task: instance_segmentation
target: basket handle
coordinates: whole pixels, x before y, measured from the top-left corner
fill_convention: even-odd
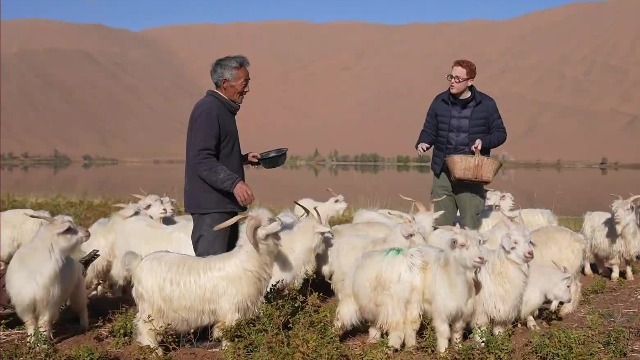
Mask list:
[[[474,149],[475,154],[474,155],[474,177],[477,178],[480,172],[480,152],[478,149]]]

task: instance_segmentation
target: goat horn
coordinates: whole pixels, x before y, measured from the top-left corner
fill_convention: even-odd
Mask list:
[[[294,201],[294,204],[302,208],[305,212],[307,216],[310,216],[310,210],[296,201]]]
[[[129,194],[132,196],[137,198],[141,200],[144,199],[144,196],[137,194]]]
[[[239,214],[228,220],[218,225],[213,228],[215,230],[219,230],[223,228],[227,227],[235,223],[240,220],[245,218],[249,216],[249,214],[245,214],[247,213],[243,214]]]
[[[617,197],[621,200],[623,200],[623,199],[621,195],[613,194],[609,194],[612,196]]]
[[[115,204],[110,205],[113,207],[119,207],[124,208],[129,206],[129,204],[119,203]]]
[[[399,211],[393,210],[385,210],[384,212],[390,215],[397,217],[401,217],[406,219],[410,221],[412,221],[414,220],[412,216],[408,214]]]
[[[148,195],[148,193],[141,188],[143,187],[140,187],[139,190],[143,193],[141,194]]]
[[[322,224],[323,223],[322,220],[321,216],[317,208],[317,205],[316,207],[315,205],[314,210],[317,215],[317,217],[318,221]]]
[[[445,195],[442,196],[442,197],[434,199],[431,200],[430,211],[433,212],[435,211],[435,205],[434,203],[443,199],[447,196]]]
[[[633,202],[635,200],[640,198],[640,195],[634,195],[630,197],[625,201]]]
[[[425,207],[423,203],[411,198],[404,196],[401,194],[399,194],[400,197],[406,200],[411,201],[417,206],[419,212],[420,211],[424,211],[424,212],[428,211],[426,207]]]
[[[407,217],[403,216],[398,213],[395,213],[391,211],[387,211],[387,213],[388,215],[396,217],[402,220],[404,224],[405,223],[410,223],[410,221]]]
[[[44,216],[36,214],[30,214],[24,213],[24,215],[33,218],[44,220],[50,223],[52,223],[54,222],[54,218],[48,216]]]
[[[338,197],[336,196],[340,196],[330,188],[325,189],[330,192],[332,195]]]

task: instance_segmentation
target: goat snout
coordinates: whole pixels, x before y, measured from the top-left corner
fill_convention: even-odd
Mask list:
[[[534,258],[534,254],[533,250],[529,250],[525,255],[525,258],[530,260]]]
[[[481,256],[479,256],[475,258],[474,262],[478,264],[482,264],[481,265],[485,263],[486,261],[485,257]]]

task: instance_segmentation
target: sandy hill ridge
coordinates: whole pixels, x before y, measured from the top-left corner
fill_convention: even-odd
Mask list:
[[[322,24],[292,22],[180,25],[135,32],[98,25],[85,25],[43,20],[21,20],[1,22],[2,73],[0,146],[3,152],[49,153],[53,148],[78,156],[87,153],[120,157],[183,157],[186,124],[192,105],[210,85],[208,70],[213,58],[232,53],[244,53],[251,59],[251,90],[238,116],[243,146],[245,151],[287,146],[293,154],[309,154],[317,147],[325,154],[334,148],[343,153],[377,152],[384,155],[413,154],[413,146],[431,98],[448,86],[444,77],[453,58],[472,58],[480,68],[476,84],[497,100],[510,135],[506,144],[498,150],[520,159],[577,159],[599,160],[601,156],[625,162],[640,162],[637,140],[640,135],[640,107],[634,85],[640,81],[640,28],[634,15],[640,13],[640,1],[613,0],[597,3],[578,3],[522,16],[508,21],[478,21],[397,26],[345,22]]]

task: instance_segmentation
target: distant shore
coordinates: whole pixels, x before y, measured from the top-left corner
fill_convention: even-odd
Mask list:
[[[183,158],[123,158],[119,159],[85,154],[80,158],[74,159],[67,155],[54,150],[52,155],[32,155],[26,152],[18,156],[11,153],[3,153],[0,164],[3,168],[10,167],[32,167],[49,166],[63,168],[73,163],[82,163],[84,167],[117,165],[118,164],[181,164],[185,162]],[[331,167],[336,166],[398,166],[415,167],[430,166],[430,156],[414,157],[403,155],[386,158],[378,154],[342,155],[338,156],[337,152],[328,158],[316,154],[312,156],[304,157],[297,155],[291,155],[283,167],[294,168],[305,166]],[[640,163],[624,163],[616,161],[609,161],[604,157],[597,161],[580,161],[560,159],[554,161],[540,160],[523,160],[501,159],[494,157],[503,163],[503,168],[574,168],[579,169],[583,168],[606,169],[640,169]]]

